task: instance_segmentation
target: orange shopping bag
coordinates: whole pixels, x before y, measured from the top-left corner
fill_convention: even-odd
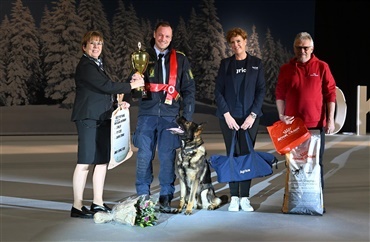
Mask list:
[[[286,124],[280,120],[276,122],[271,126],[267,126],[268,132],[276,150],[279,154],[283,155],[289,152],[294,148],[301,144],[307,140],[311,137],[311,135],[304,123],[302,119],[299,118],[295,118],[292,124]]]

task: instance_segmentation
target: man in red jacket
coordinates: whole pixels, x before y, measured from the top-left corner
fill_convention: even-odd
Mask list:
[[[312,38],[308,32],[301,32],[295,37],[294,44],[294,49],[295,57],[281,67],[275,91],[276,99],[276,103],[280,120],[288,124],[292,123],[295,117],[300,117],[305,123],[308,129],[316,129],[320,130],[321,142],[321,147],[320,151],[319,164],[321,168],[321,180],[322,188],[324,188],[323,171],[323,155],[325,147],[325,133],[329,134],[333,132],[335,127],[334,122],[334,118],[336,94],[336,84],[330,70],[329,65],[325,62],[320,60],[312,53],[314,49],[314,43]]]

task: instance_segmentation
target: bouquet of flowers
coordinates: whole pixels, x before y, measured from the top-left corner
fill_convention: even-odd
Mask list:
[[[129,198],[124,201],[120,203],[115,205],[110,213],[104,212],[99,212],[95,213],[94,218],[94,223],[106,223],[111,221],[115,221],[123,224],[127,224],[132,226],[136,225],[142,227],[153,226],[157,223],[158,218],[156,214],[155,207],[157,201],[153,201],[152,198],[148,198],[144,195],[134,198]]]
[[[152,226],[155,225],[158,219],[154,207],[156,203],[155,203],[150,199],[145,200],[145,196],[141,196],[138,200],[135,205],[136,210],[136,214],[135,225],[142,227]]]

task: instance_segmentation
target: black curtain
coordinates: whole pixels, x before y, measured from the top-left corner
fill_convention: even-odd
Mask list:
[[[370,81],[370,42],[368,37],[369,33],[370,15],[370,2],[366,1],[353,0],[347,1],[331,1],[317,0],[315,6],[315,25],[314,42],[315,48],[314,52],[319,58],[328,63],[331,69],[338,86],[343,92],[345,96],[347,105],[347,116],[344,126],[340,132],[356,132],[356,115],[357,85],[367,86],[367,99],[369,99],[370,93],[369,85]],[[367,113],[367,133],[370,133],[370,115]]]

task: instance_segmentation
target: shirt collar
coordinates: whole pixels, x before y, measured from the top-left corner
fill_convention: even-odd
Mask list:
[[[160,54],[164,54],[164,56],[168,53],[168,49],[165,49],[163,52],[159,51],[154,45],[154,48],[156,52],[156,56],[158,56]]]

